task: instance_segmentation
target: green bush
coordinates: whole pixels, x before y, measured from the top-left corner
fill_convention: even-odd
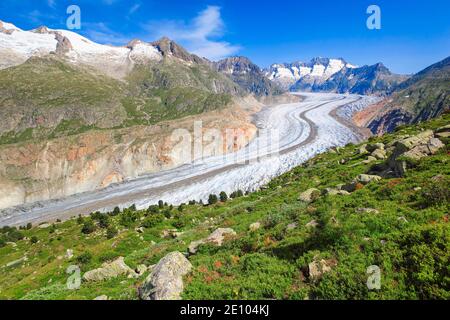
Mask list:
[[[158,213],[160,208],[158,208],[160,207],[156,205],[152,205],[147,209],[147,213],[150,214],[154,214]]]
[[[76,260],[79,264],[83,265],[87,264],[91,262],[93,257],[91,253],[89,252],[84,252],[76,258]]]
[[[148,216],[142,223],[142,227],[147,228],[151,228],[156,226],[164,221],[164,215],[160,214],[155,214]]]
[[[140,217],[139,212],[127,209],[120,215],[120,224],[123,226],[127,227],[131,227]]]
[[[95,225],[92,220],[88,220],[83,223],[83,225],[81,231],[84,234],[89,234],[93,233],[96,229]]]
[[[117,228],[116,228],[113,226],[109,226],[106,233],[107,239],[111,239],[115,237],[116,235],[117,237],[118,232]]]

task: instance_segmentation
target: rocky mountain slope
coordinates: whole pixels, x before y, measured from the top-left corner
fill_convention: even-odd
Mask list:
[[[278,64],[272,65],[270,69],[266,71],[266,75],[273,81],[287,90],[296,91],[328,92],[361,94],[375,94],[388,95],[400,83],[407,79],[407,76],[396,75],[390,72],[384,65],[380,63],[370,66],[357,67],[341,59],[316,58],[307,63],[298,62],[290,64]]]
[[[0,162],[0,187],[1,191],[12,190],[10,198],[5,197],[0,205],[4,207],[92,190],[144,174],[179,165],[179,161],[170,155],[169,128],[193,127],[180,119],[198,114],[205,126],[240,128],[251,138],[256,128],[251,124],[247,109],[260,108],[260,103],[247,95],[246,91],[228,77],[212,68],[209,61],[191,54],[166,37],[149,44],[136,39],[123,47],[114,47],[95,43],[73,32],[42,27],[27,32],[7,23],[0,23],[0,147],[2,151]]]
[[[192,55],[172,41],[166,38],[150,44],[136,40],[131,42],[125,47],[113,47],[97,44],[75,33],[63,30],[53,30],[43,27],[30,31],[24,31],[7,25],[7,32],[0,33],[0,56],[4,57],[6,51],[14,53],[15,61],[4,60],[3,68],[0,72],[0,112],[2,116],[0,123],[0,142],[4,143],[21,141],[25,138],[44,138],[63,135],[67,127],[77,127],[79,132],[87,129],[125,127],[137,124],[153,124],[158,122],[225,107],[230,104],[234,96],[241,97],[245,91],[227,77],[210,68],[208,61]]]
[[[397,126],[412,123],[417,123],[440,115],[450,109],[450,57],[449,57],[423,70],[398,86],[389,98],[370,108],[361,114],[356,115],[359,119],[361,125],[367,125],[373,132],[378,134],[393,131]]]
[[[0,230],[0,298],[41,300],[76,299],[136,300],[141,299],[251,299],[336,300],[449,299],[448,262],[450,258],[449,192],[450,188],[449,154],[450,115],[400,129],[397,133],[371,138],[370,142],[333,149],[267,183],[261,190],[244,195],[243,189],[230,194],[211,195],[208,205],[190,202],[174,207],[161,203],[144,210],[137,210],[133,207],[52,223],[18,229],[5,227]],[[78,290],[70,290],[67,285],[73,275],[66,272],[67,268],[74,265],[80,267],[82,280]],[[381,289],[368,286],[369,275],[381,269]]]
[[[276,83],[272,82],[268,79],[260,68],[245,57],[230,57],[214,63],[216,70],[228,76],[236,83],[245,89],[248,93],[252,93],[258,96],[268,96],[281,94],[283,91]]]

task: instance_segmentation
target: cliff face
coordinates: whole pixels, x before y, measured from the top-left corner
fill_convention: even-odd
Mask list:
[[[246,138],[224,142],[223,152],[230,152],[243,147],[256,134],[256,127],[250,123],[249,115],[237,107],[221,111],[206,113],[199,118],[190,117],[177,121],[171,121],[152,126],[138,126],[117,130],[91,131],[83,134],[35,143],[24,143],[4,146],[0,147],[0,209],[43,200],[54,199],[78,193],[100,189],[127,179],[132,179],[142,175],[176,167],[190,160],[180,156],[174,150],[174,146],[179,142],[170,137],[175,129],[185,129],[193,133],[194,121],[203,120],[203,131],[213,128],[221,131],[224,138],[226,130],[239,130]],[[207,147],[203,156],[209,156]]]
[[[231,57],[219,61],[213,64],[217,71],[228,76],[248,93],[254,94],[259,97],[265,97],[275,95],[279,95],[283,93],[283,91],[275,82],[271,82],[257,65],[253,64],[247,57]]]
[[[372,132],[376,134],[381,134],[387,132],[392,132],[397,126],[412,123],[416,123],[436,117],[450,109],[450,57],[434,64],[418,73],[403,83],[399,85],[388,101],[387,99],[380,106],[378,113],[371,119],[367,123]]]

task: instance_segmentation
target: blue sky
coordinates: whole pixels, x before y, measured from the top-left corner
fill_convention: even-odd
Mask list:
[[[96,0],[0,0],[0,20],[11,22],[23,29],[31,29],[43,24],[53,28],[66,28],[66,8],[73,3],[81,7],[82,28],[79,32],[97,42],[120,45],[134,38],[151,41],[163,35],[167,35],[194,52],[212,59],[230,55],[246,55],[261,67],[265,67],[275,62],[307,61],[313,57],[341,57],[356,65],[372,64],[381,61],[393,71],[399,73],[413,73],[450,55],[450,0],[318,0],[314,1],[300,0],[243,0],[239,1],[231,0]],[[374,3],[381,8],[381,30],[369,30],[366,26],[366,8]]]

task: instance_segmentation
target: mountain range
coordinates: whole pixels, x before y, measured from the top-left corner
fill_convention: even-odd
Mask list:
[[[438,116],[450,109],[450,57],[449,57],[424,69],[396,87],[391,96],[383,101],[376,107],[377,111],[374,117],[369,119],[366,125],[376,134],[387,132],[392,132],[397,126],[408,124],[415,124]]]
[[[251,119],[251,113],[263,106],[277,101],[287,102],[294,96],[284,94],[288,90],[302,91],[371,94],[387,97],[372,109],[373,113],[361,115],[361,123],[376,133],[391,131],[399,124],[421,121],[442,113],[449,108],[449,75],[448,58],[411,77],[392,74],[381,62],[372,66],[357,67],[341,59],[316,58],[307,63],[276,64],[265,71],[245,57],[232,57],[215,62],[190,53],[175,42],[165,37],[153,42],[134,40],[122,47],[98,44],[74,32],[40,27],[30,31],[21,30],[12,24],[0,21],[0,194],[11,194],[6,202],[0,201],[0,207],[8,207],[34,201],[45,200],[106,187],[113,183],[181,165],[181,158],[168,153],[174,143],[170,139],[171,129],[178,127],[190,117],[203,121],[205,127],[242,129],[249,139],[253,138],[257,130]],[[243,145],[230,145],[225,148],[227,152],[239,149]]]
[[[347,62],[343,59],[315,58],[306,63],[300,62],[285,64],[275,64],[265,71],[266,76],[286,90],[295,91],[328,92],[360,94],[379,94],[384,95],[388,94],[400,83],[407,79],[409,76],[397,75],[392,73],[381,62],[374,65],[358,67]]]

